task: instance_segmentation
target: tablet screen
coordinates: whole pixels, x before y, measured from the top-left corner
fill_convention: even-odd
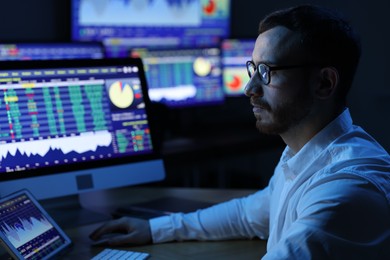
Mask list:
[[[28,191],[24,190],[10,195],[0,200],[0,235],[2,244],[13,257],[17,259],[47,259],[61,252],[71,244],[71,240],[67,236],[47,213],[39,204]]]

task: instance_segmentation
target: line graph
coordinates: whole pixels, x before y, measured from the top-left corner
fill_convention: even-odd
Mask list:
[[[6,224],[8,223],[3,222],[2,229],[4,233],[12,244],[17,248],[25,244],[33,239],[49,230],[54,227],[46,220],[42,215],[40,219],[34,217],[30,217],[22,219],[23,218],[18,218],[18,221],[12,225]]]
[[[23,191],[14,196],[2,200],[0,204],[0,232],[8,241],[21,255],[23,259],[42,259],[49,255],[52,252],[64,245],[65,241],[64,236],[58,231],[56,226],[38,205],[31,195]]]
[[[43,216],[41,212],[27,196],[21,194],[21,196],[5,202],[1,205],[0,218],[1,222],[0,226],[0,230],[16,248],[18,248],[53,228],[52,224]]]
[[[179,27],[188,26],[196,26],[201,23],[202,9],[200,1],[196,0],[167,0],[163,1],[145,0],[102,0],[98,1],[92,0],[81,0],[79,12],[79,21],[81,25],[90,25],[123,26],[130,25],[134,26],[138,25],[143,26],[175,26]]]
[[[188,99],[195,98],[197,90],[195,86],[191,85],[182,85],[180,86],[169,87],[161,88],[151,88],[149,91],[149,95],[151,100],[158,102],[163,101],[184,101]]]
[[[54,139],[49,139],[29,141],[14,143],[10,143],[2,144],[2,149],[0,149],[0,159],[5,159],[9,156],[14,156],[18,153],[28,157],[36,155],[43,157],[51,150],[61,150],[63,154],[67,154],[71,152],[75,152],[81,154],[85,153],[89,151],[96,151],[100,147],[107,147],[111,145],[112,141],[112,135],[107,131],[99,131],[97,132],[90,132],[81,134],[81,135],[70,137]]]

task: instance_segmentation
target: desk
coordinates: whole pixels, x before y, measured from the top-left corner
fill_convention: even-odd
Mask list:
[[[256,240],[237,240],[217,242],[200,242],[196,241],[184,242],[176,242],[152,245],[132,247],[126,248],[134,251],[147,252],[151,254],[151,259],[234,259],[260,259],[265,252],[266,248],[266,241]],[[216,203],[243,196],[253,193],[255,190],[214,189],[180,188],[136,187],[131,188],[108,191],[105,200],[99,202],[95,198],[95,205],[90,205],[95,210],[104,214],[113,208],[123,205],[144,202],[165,197],[175,197]],[[75,227],[65,228],[65,232],[70,236],[74,243],[73,248],[61,259],[88,259],[100,252],[103,248],[90,246],[91,242],[87,236],[102,223],[92,223]]]

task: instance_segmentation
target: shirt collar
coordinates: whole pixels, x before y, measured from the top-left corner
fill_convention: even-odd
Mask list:
[[[287,146],[281,157],[281,165],[286,178],[287,179],[294,179],[299,173],[304,172],[307,168],[312,166],[314,161],[317,161],[321,155],[325,151],[327,146],[331,143],[338,137],[349,130],[352,126],[352,119],[348,108],[346,108],[340,115],[325,127],[318,133],[308,142],[304,145],[298,153],[294,154],[294,152]],[[321,167],[322,164],[318,165]]]

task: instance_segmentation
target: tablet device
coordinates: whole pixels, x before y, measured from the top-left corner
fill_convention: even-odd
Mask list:
[[[28,190],[22,190],[0,199],[0,242],[14,259],[45,259],[52,258],[64,252],[72,243],[70,239],[48,214]]]

